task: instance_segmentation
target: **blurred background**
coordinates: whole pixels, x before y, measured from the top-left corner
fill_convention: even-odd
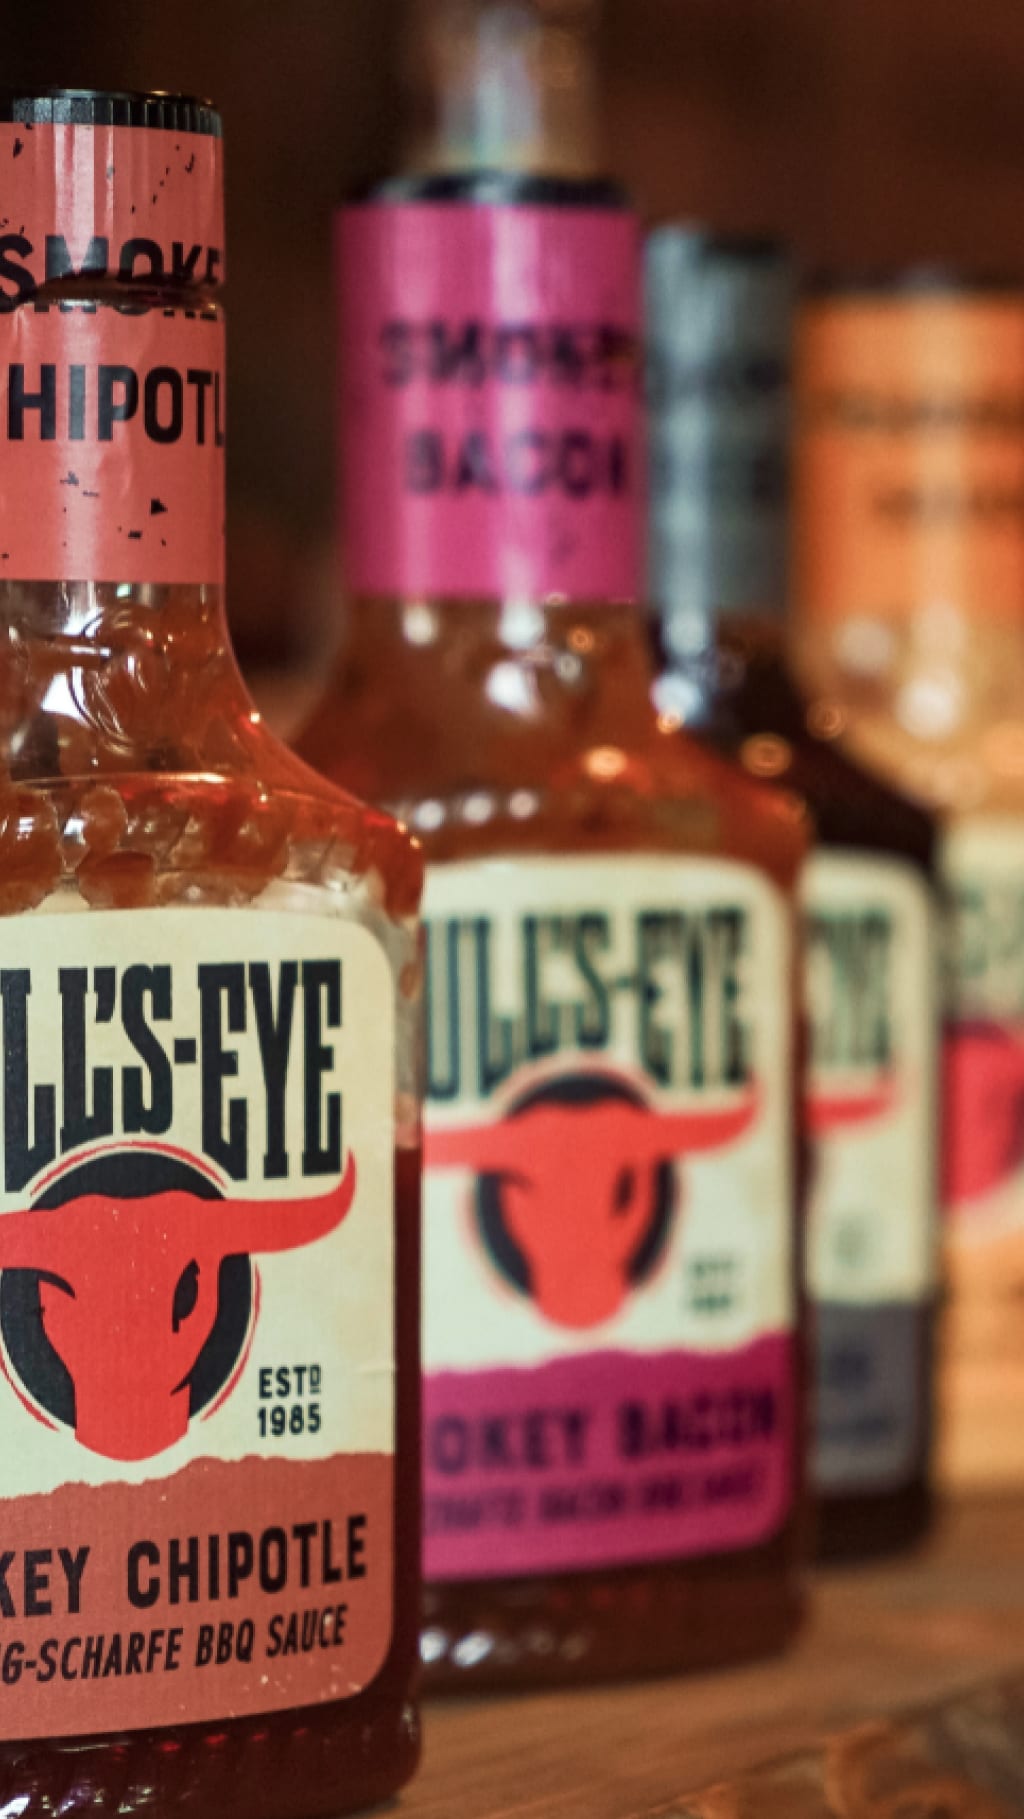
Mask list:
[[[679,213],[786,237],[810,263],[873,264],[925,259],[1024,276],[1024,2],[1017,0],[661,0],[608,0],[601,44],[609,167],[629,184],[648,219]],[[224,110],[227,138],[230,335],[230,609],[239,653],[251,668],[305,665],[334,641],[341,608],[331,560],[332,434],[330,216],[337,199],[397,161],[402,135],[401,0],[107,0],[32,0],[4,20],[4,81],[182,89],[211,95]]]

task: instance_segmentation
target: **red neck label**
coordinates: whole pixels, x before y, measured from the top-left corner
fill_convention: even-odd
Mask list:
[[[5,124],[0,124],[5,219],[0,226],[0,457],[3,467],[0,581],[86,580],[159,584],[218,584],[223,576],[224,327],[212,297],[224,264],[219,140],[211,136],[147,128]]]

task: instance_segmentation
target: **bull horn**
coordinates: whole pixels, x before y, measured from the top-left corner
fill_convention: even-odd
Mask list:
[[[12,1213],[0,1215],[0,1269],[29,1269],[61,1275],[80,1250],[71,1237],[66,1207],[37,1211],[22,1209]]]
[[[870,1093],[809,1093],[805,1101],[805,1119],[809,1132],[815,1136],[825,1135],[832,1131],[868,1123],[886,1115],[894,1107],[897,1095],[894,1083],[888,1082]]]
[[[216,1209],[216,1218],[210,1219],[213,1207],[207,1202],[195,1203],[204,1208],[217,1247],[223,1255],[281,1252],[301,1247],[323,1238],[338,1228],[350,1210],[355,1196],[357,1171],[354,1157],[350,1152],[343,1177],[338,1186],[323,1195],[306,1199],[254,1201],[228,1200]]]
[[[752,1126],[759,1110],[759,1094],[752,1089],[738,1103],[725,1107],[664,1113],[653,1110],[633,1114],[637,1122],[636,1138],[631,1140],[631,1150],[637,1160],[664,1160],[717,1149],[735,1141]]]
[[[571,1138],[584,1137],[589,1120],[607,1129],[609,1122],[618,1124],[624,1141],[616,1146],[639,1162],[717,1148],[735,1140],[752,1124],[758,1110],[758,1095],[751,1091],[738,1105],[707,1111],[664,1114],[621,1102],[604,1102],[591,1107],[564,1107],[570,1118],[579,1119],[582,1129]],[[497,1124],[427,1131],[424,1154],[427,1169],[466,1168],[479,1173],[513,1172],[525,1166],[537,1151],[537,1139],[527,1118],[510,1119]]]
[[[424,1160],[426,1168],[441,1169],[468,1168],[477,1173],[496,1173],[516,1170],[523,1165],[529,1145],[528,1126],[511,1119],[496,1124],[427,1131],[424,1144]]]
[[[356,1191],[357,1171],[354,1157],[350,1154],[341,1183],[324,1196],[286,1201],[206,1200],[178,1189],[120,1203],[124,1211],[130,1206],[136,1214],[151,1211],[155,1223],[162,1221],[167,1231],[179,1231],[193,1244],[204,1238],[223,1256],[284,1251],[309,1244],[337,1229],[351,1208]],[[90,1195],[56,1208],[37,1210],[26,1209],[0,1216],[0,1269],[31,1269],[59,1276],[68,1274],[86,1261],[90,1241],[104,1242],[111,1206],[118,1207],[117,1197]]]

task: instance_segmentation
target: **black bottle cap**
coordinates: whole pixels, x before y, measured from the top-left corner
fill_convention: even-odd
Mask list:
[[[838,270],[831,268],[813,269],[804,277],[803,294],[811,301],[844,301],[860,297],[905,300],[920,298],[968,299],[974,296],[993,297],[1019,294],[1022,279],[1007,271],[974,270],[947,263],[919,263],[905,266]]]
[[[441,172],[391,177],[372,185],[354,199],[358,203],[473,203],[481,205],[567,207],[626,212],[630,206],[628,196],[617,182],[603,178],[550,177],[541,174],[484,170],[465,172]]]
[[[222,130],[220,114],[207,99],[161,92],[108,91],[80,88],[1,86],[0,91],[0,122],[33,125],[110,126],[152,128],[220,138]]]

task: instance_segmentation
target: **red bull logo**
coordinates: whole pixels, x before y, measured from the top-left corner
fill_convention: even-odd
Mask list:
[[[428,1169],[471,1168],[477,1175],[476,1218],[482,1242],[496,1268],[553,1323],[581,1330],[613,1319],[633,1289],[650,1276],[662,1255],[675,1213],[678,1193],[676,1161],[736,1143],[755,1122],[759,1103],[752,1087],[725,1107],[662,1114],[650,1107],[630,1084],[605,1074],[567,1075],[523,1095],[500,1122],[429,1132],[425,1152]]]
[[[339,1228],[354,1203],[358,1170],[350,1153],[338,1186],[315,1197],[284,1200],[225,1199],[210,1172],[187,1159],[164,1151],[127,1147],[93,1155],[52,1177],[31,1205],[0,1217],[0,1330],[8,1375],[21,1398],[44,1420],[71,1428],[81,1446],[113,1460],[142,1460],[163,1452],[186,1435],[191,1420],[221,1405],[237,1384],[259,1312],[259,1289],[253,1261],[315,1244]]]

